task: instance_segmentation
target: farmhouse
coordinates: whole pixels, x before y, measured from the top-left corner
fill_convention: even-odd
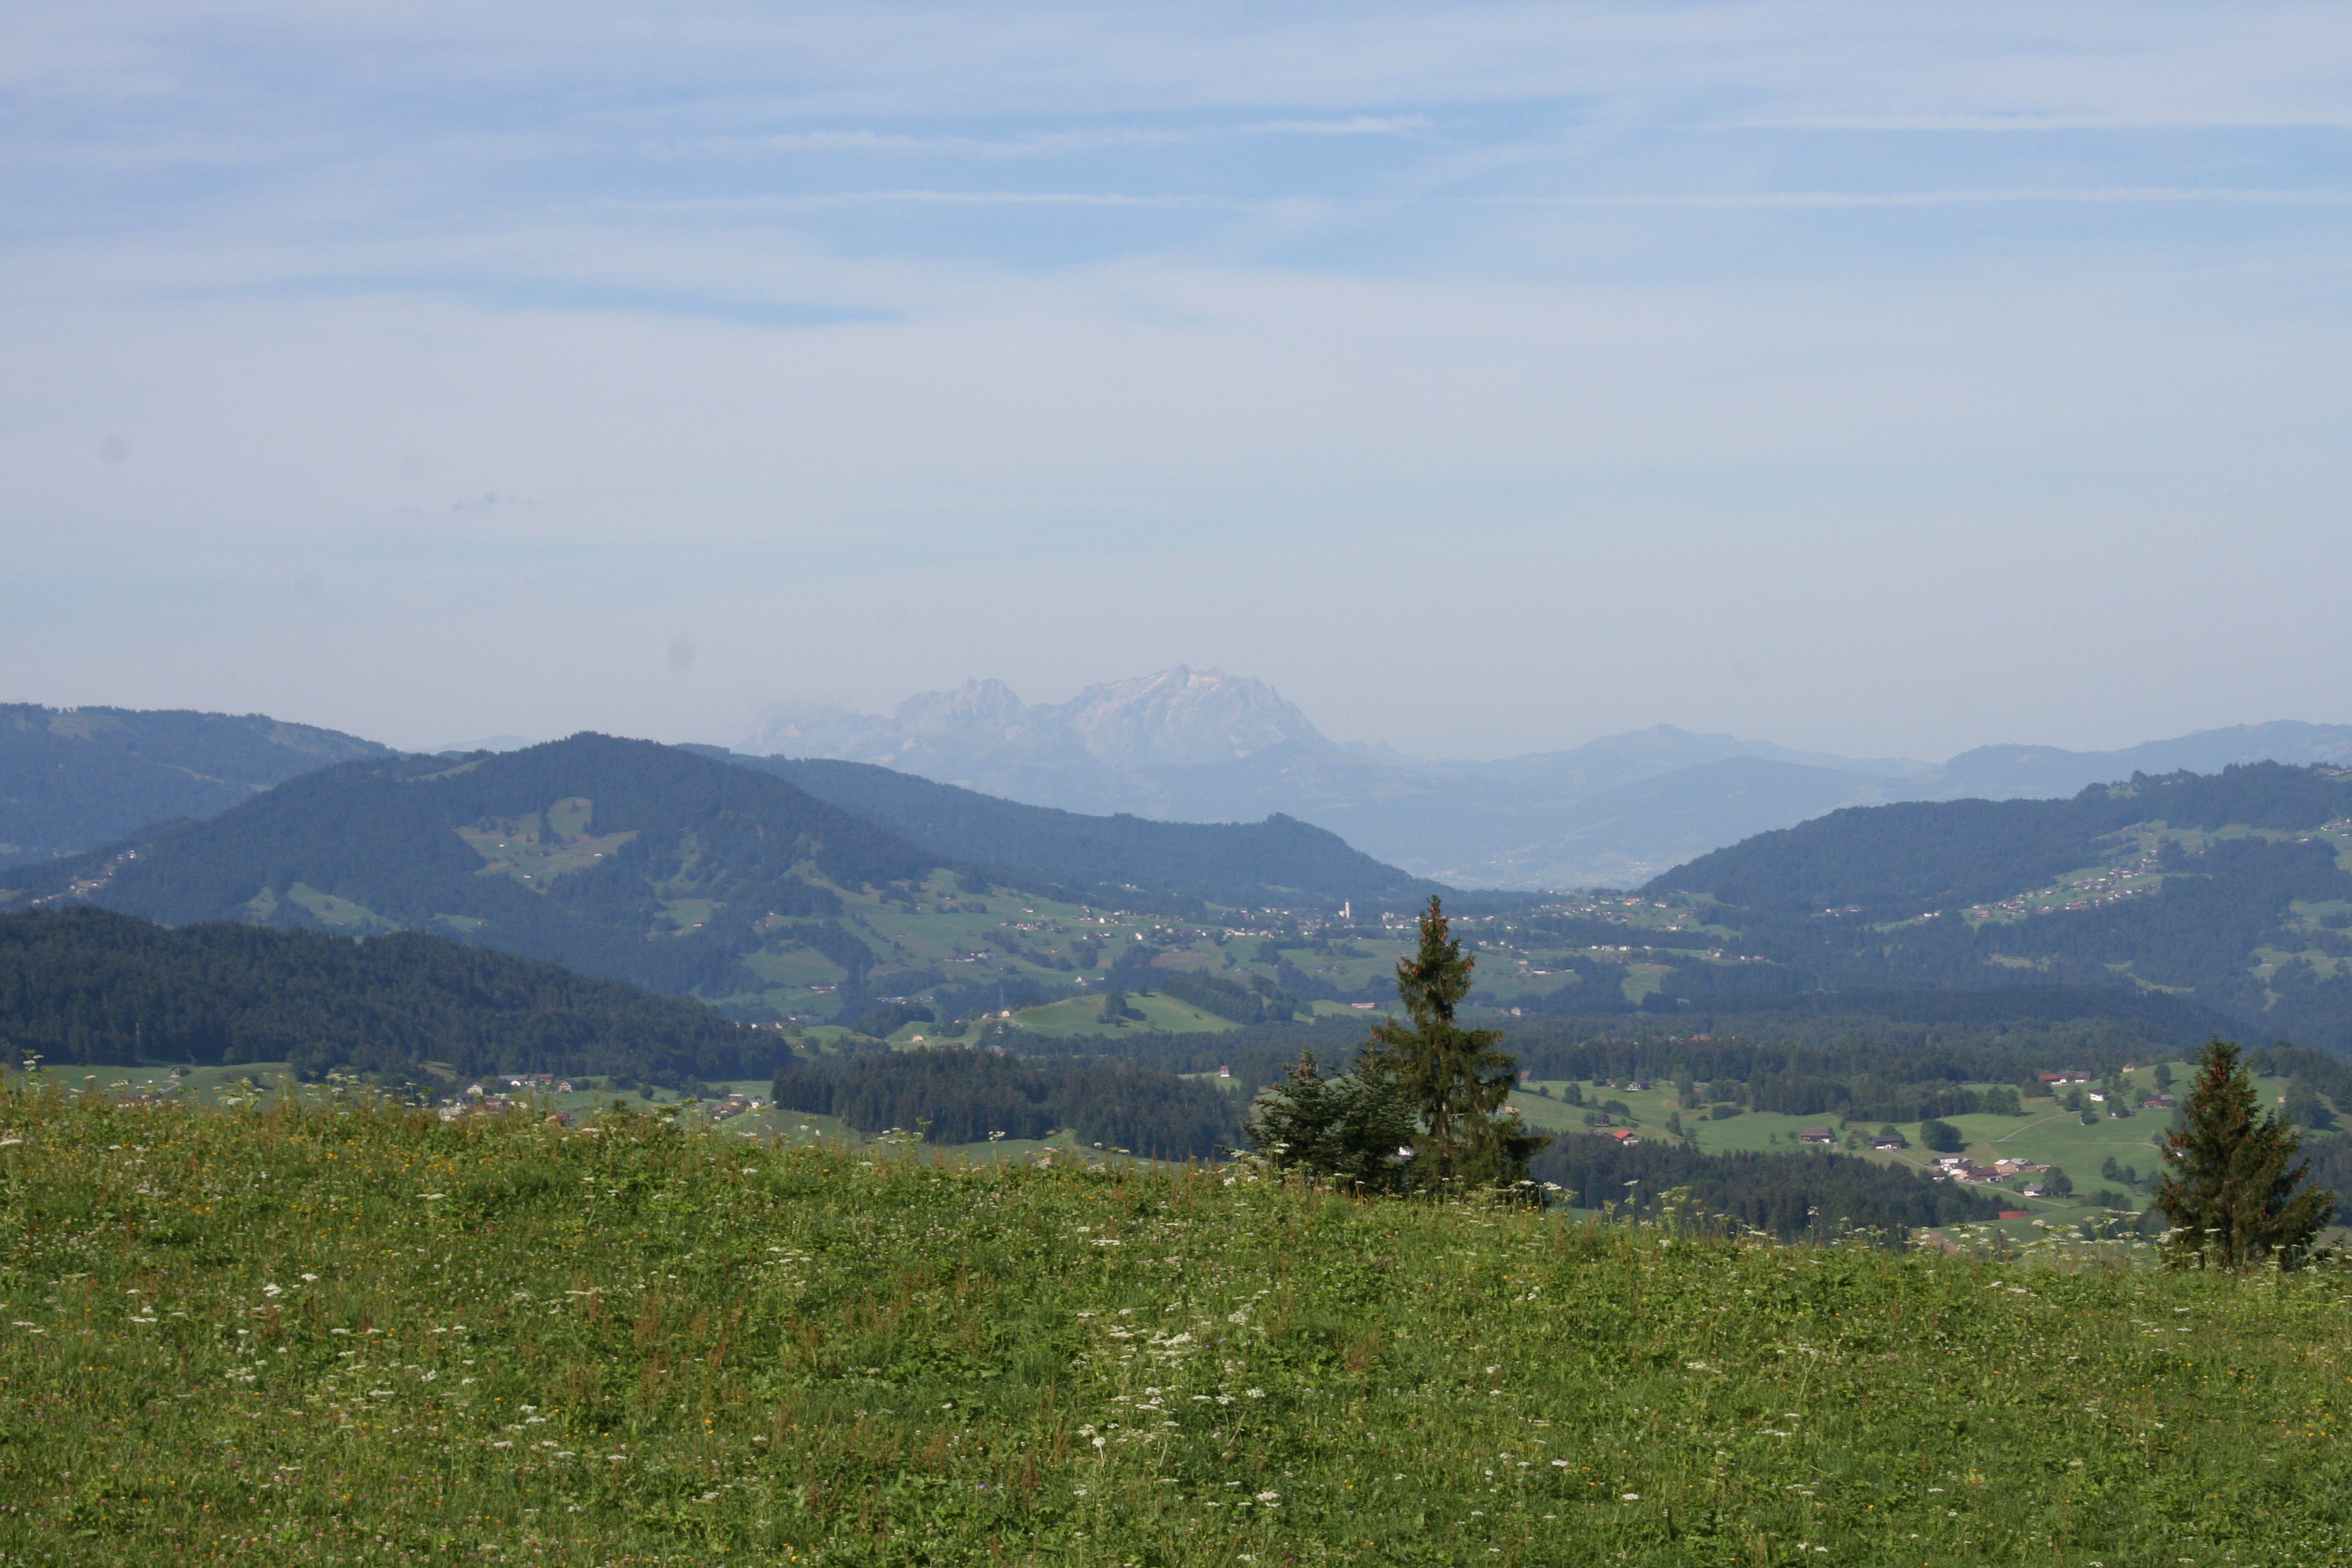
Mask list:
[[[1798,1136],[1800,1143],[1811,1144],[1829,1144],[1834,1141],[1834,1134],[1832,1130],[1823,1128],[1800,1130]]]

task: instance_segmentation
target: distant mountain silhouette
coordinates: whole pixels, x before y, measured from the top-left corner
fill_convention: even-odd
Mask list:
[[[2273,761],[2287,763],[2352,763],[2352,725],[2320,725],[2289,721],[2212,730],[2111,752],[2075,752],[2053,747],[2002,745],[1982,747],[1959,754],[1939,768],[1911,779],[1901,794],[1904,798],[2049,798],[2071,795],[2089,784],[2128,779],[2136,773],[2217,773],[2231,765]]]
[[[61,710],[22,704],[0,706],[0,867],[82,851],[157,821],[214,815],[296,774],[357,758],[392,755],[391,749],[356,737],[261,716],[94,707]]]

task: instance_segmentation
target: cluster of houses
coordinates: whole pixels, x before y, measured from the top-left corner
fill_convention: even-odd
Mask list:
[[[504,1115],[530,1109],[519,1097],[500,1090],[493,1090],[478,1081],[437,1109],[438,1117],[446,1122],[470,1115]],[[572,1093],[575,1084],[551,1074],[509,1074],[489,1081],[502,1083],[507,1089],[532,1092]],[[551,1119],[569,1122],[568,1113],[557,1112]]]
[[[1937,1158],[1934,1179],[1951,1181],[1967,1184],[1988,1185],[2021,1175],[2028,1175],[2047,1171],[2050,1166],[2017,1159],[1999,1159],[1990,1167],[1978,1165],[1963,1155],[1946,1155]],[[2030,1182],[2020,1190],[2025,1196],[2035,1197],[2046,1195],[2039,1184]]]
[[[2147,854],[2134,866],[2114,868],[2106,874],[1992,903],[1975,906],[1970,911],[1975,919],[1985,920],[1997,912],[2004,914],[2050,913],[2058,909],[2079,910],[2155,891],[2158,884],[2133,879],[2159,873],[2160,864],[2155,854]]]
[[[2044,1088],[2053,1091],[2072,1087],[2085,1086],[2094,1081],[2093,1075],[2085,1069],[2069,1068],[2038,1074],[2038,1079]],[[2169,1110],[2176,1107],[2178,1099],[2170,1093],[2156,1092],[2144,1096],[2141,1109],[2155,1110]],[[2087,1091],[2086,1100],[2097,1103],[2105,1103],[2108,1098],[2103,1091]],[[2136,1070],[2132,1064],[2126,1064],[2123,1070],[2126,1073]]]

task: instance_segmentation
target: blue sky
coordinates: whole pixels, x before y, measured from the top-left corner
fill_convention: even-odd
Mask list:
[[[1035,700],[1181,660],[1272,679],[1331,733],[1437,754],[1507,754],[1663,721],[1856,753],[1936,756],[1992,740],[2099,746],[2270,717],[2352,721],[2344,668],[2352,17],[2342,6],[1811,4],[1584,5],[73,5],[23,0],[0,23],[0,470],[10,478],[0,590],[0,700],[260,710],[410,743],[577,728],[728,742],[795,702],[886,708],[910,690],[997,675]]]

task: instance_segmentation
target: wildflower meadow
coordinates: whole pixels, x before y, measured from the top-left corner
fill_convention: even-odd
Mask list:
[[[2054,1247],[2021,1258],[1850,1245],[1812,1248],[1549,1211],[1352,1199],[1231,1166],[959,1165],[911,1146],[786,1148],[623,1111],[572,1130],[513,1119],[454,1122],[378,1106],[134,1107],[33,1087],[0,1100],[0,1562],[1055,1564],[1414,1563],[2288,1565],[2350,1561],[2352,1279],[2325,1266],[2290,1274],[2164,1273],[2136,1254]]]

